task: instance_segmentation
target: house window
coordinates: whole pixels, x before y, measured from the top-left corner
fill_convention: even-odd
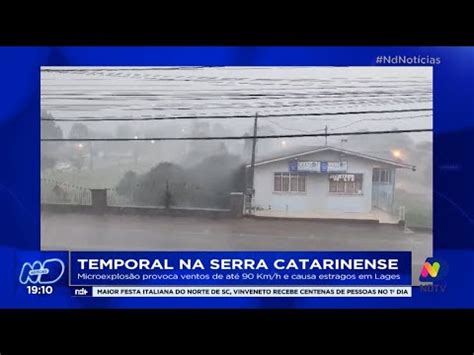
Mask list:
[[[279,173],[275,173],[274,178],[274,191],[281,191],[281,186],[282,188],[281,181],[282,181],[281,174]]]
[[[298,176],[290,175],[290,191],[293,192],[297,192],[298,190]]]
[[[390,169],[374,168],[373,171],[373,182],[383,183],[388,184],[392,182],[392,170]]]
[[[337,184],[337,192],[345,192],[345,182],[341,181],[338,181]]]
[[[306,192],[306,176],[304,175],[298,175],[298,192]]]
[[[289,173],[282,173],[282,187],[281,191],[289,191]]]
[[[306,176],[295,173],[287,173],[274,173],[274,192],[306,192]]]
[[[363,180],[363,174],[329,174],[329,192],[341,194],[357,195],[361,195],[363,192],[362,184]]]

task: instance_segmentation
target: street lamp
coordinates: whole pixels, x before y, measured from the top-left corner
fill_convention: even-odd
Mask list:
[[[402,156],[402,154],[400,150],[396,149],[394,150],[391,151],[391,152],[393,156],[394,157],[398,159],[400,159]]]

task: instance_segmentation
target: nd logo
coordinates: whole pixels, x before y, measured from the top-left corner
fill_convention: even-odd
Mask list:
[[[42,261],[37,260],[31,263],[29,262],[25,262],[22,267],[19,278],[19,282],[22,284],[53,284],[60,280],[63,275],[65,270],[65,266],[63,260],[56,258],[53,258]]]
[[[447,266],[446,262],[433,258],[427,258],[425,262],[422,267],[419,278],[419,281],[424,282],[436,281],[442,279],[446,275],[447,271]]]

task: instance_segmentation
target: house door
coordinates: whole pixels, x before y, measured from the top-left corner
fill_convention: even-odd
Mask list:
[[[379,192],[378,183],[373,182],[372,185],[372,206],[374,207],[378,207],[379,205]]]
[[[383,210],[389,212],[391,212],[393,202],[394,182],[394,169],[387,169],[373,168],[372,191],[372,206]]]

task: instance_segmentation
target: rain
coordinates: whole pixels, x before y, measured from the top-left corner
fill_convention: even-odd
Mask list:
[[[367,250],[412,250],[417,263],[430,253],[432,246],[432,187],[433,113],[432,68],[428,67],[378,67],[41,67],[41,165],[42,249],[109,250]],[[396,178],[388,175],[393,187],[388,215],[398,220],[403,212],[404,229],[391,229],[381,226],[313,224],[324,218],[354,219],[355,214],[344,211],[326,215],[320,210],[305,211],[304,218],[293,213],[290,199],[285,209],[258,202],[251,177],[253,155],[256,163],[294,156],[321,147],[330,147],[341,156],[354,153],[375,160],[413,169],[397,168]],[[313,175],[308,175],[304,184],[302,176],[287,186],[288,196],[295,187],[295,201],[305,194]],[[356,191],[349,181],[340,186],[346,193]],[[258,219],[258,213],[279,218],[273,219]],[[359,219],[375,215],[370,211],[359,215]],[[235,202],[243,198],[244,211]],[[271,193],[277,199],[282,191],[276,190]],[[307,220],[308,213],[313,214],[312,222]],[[367,191],[358,197],[370,196]],[[363,181],[373,180],[369,175]],[[267,184],[273,189],[273,180]]]

